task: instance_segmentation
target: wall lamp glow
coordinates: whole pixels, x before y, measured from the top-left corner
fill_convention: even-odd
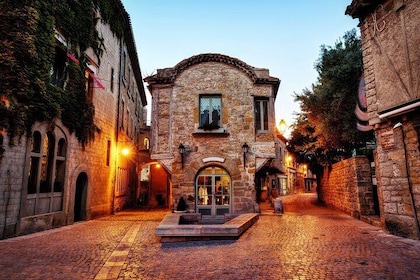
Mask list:
[[[249,151],[249,145],[245,142],[242,146],[243,156],[243,160],[244,168],[245,170],[246,160],[246,155]]]

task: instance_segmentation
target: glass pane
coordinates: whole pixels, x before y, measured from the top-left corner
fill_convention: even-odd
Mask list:
[[[56,170],[54,186],[54,192],[62,192],[64,183],[65,163],[64,161],[56,161]]]
[[[267,130],[268,130],[268,103],[267,101],[263,101],[263,110],[264,124],[264,128],[262,129]]]
[[[200,121],[200,128],[208,129],[208,130],[220,128],[221,110],[221,96],[202,96],[199,101],[200,117],[199,115]]]
[[[201,97],[200,100],[200,127],[202,127],[210,124],[210,98],[206,97]]]
[[[256,101],[255,106],[255,120],[256,130],[261,130],[261,106],[260,102],[262,101]]]
[[[35,157],[31,157],[30,165],[29,169],[30,171],[28,181],[28,194],[32,194],[37,192],[37,178],[39,162],[39,158]]]
[[[64,139],[62,138],[61,138],[58,143],[57,151],[57,155],[59,156],[63,156],[64,157],[66,153],[66,143]]]
[[[211,118],[212,122],[211,122],[215,129],[220,127],[220,123],[221,105],[221,101],[220,97],[213,97],[211,100]]]
[[[48,137],[49,136],[45,135],[42,147],[42,153],[41,166],[40,185],[40,192],[48,192],[49,185],[47,181],[47,173],[48,153]]]
[[[215,174],[228,174],[226,171],[226,170],[216,167],[213,169],[215,170]]]
[[[31,151],[34,152],[39,153],[41,148],[41,136],[39,132],[37,131],[36,130],[33,134],[32,140],[31,143]]]

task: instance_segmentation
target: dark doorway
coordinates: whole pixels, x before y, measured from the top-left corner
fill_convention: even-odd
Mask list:
[[[87,189],[88,181],[87,174],[83,172],[81,173],[80,173],[76,181],[76,187],[74,205],[74,222],[85,220],[86,220],[86,211]]]

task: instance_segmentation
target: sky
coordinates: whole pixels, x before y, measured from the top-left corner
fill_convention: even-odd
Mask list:
[[[313,84],[317,82],[318,74],[314,67],[320,56],[321,45],[332,46],[354,27],[357,31],[358,20],[344,14],[347,6],[351,4],[351,0],[205,0],[121,0],[130,17],[143,78],[156,73],[157,69],[172,67],[181,61],[192,56],[204,53],[217,53],[236,58],[254,67],[269,69],[271,75],[281,80],[275,104],[276,123],[283,119],[289,127],[295,121],[296,113],[300,111],[299,103],[294,101],[294,95],[301,92],[306,88],[311,89]],[[150,94],[147,91],[150,112]]]

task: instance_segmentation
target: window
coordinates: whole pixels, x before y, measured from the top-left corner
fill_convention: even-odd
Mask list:
[[[114,90],[114,68],[111,67],[111,71],[110,84],[110,89],[112,93]]]
[[[124,121],[125,115],[125,103],[126,102],[122,101],[122,107],[120,115],[121,115],[121,127],[124,131],[125,119]]]
[[[109,168],[110,164],[110,158],[111,146],[111,142],[109,139],[107,142],[106,157],[106,166],[108,166]]]
[[[126,83],[126,52],[124,51],[122,56],[121,67],[121,72],[124,84]]]
[[[209,130],[218,129],[221,127],[221,95],[201,95],[199,101],[199,113],[200,111],[199,120],[199,129]]]
[[[55,49],[55,54],[54,63],[51,70],[51,83],[61,88],[64,88],[67,77],[67,70],[66,72],[67,64],[67,55],[63,48],[56,46]]]
[[[65,136],[59,128],[55,128],[54,132],[43,132],[39,130],[34,131],[32,135],[30,149],[30,155],[27,192],[27,197],[25,210],[25,214],[28,216],[54,212],[62,210],[63,193],[65,184],[65,174],[66,164],[67,142]]]
[[[224,169],[214,166],[201,170],[196,179],[196,196],[195,194],[197,211],[203,215],[223,215],[227,213],[230,213],[232,200],[231,193],[232,193],[231,186],[231,180],[229,175]]]
[[[255,127],[257,132],[263,132],[268,131],[268,100],[266,99],[259,99],[255,100]]]
[[[93,100],[93,92],[94,84],[93,73],[88,69],[86,69],[85,74],[85,80],[86,78],[85,85],[85,89],[87,96],[88,99],[91,103]]]

